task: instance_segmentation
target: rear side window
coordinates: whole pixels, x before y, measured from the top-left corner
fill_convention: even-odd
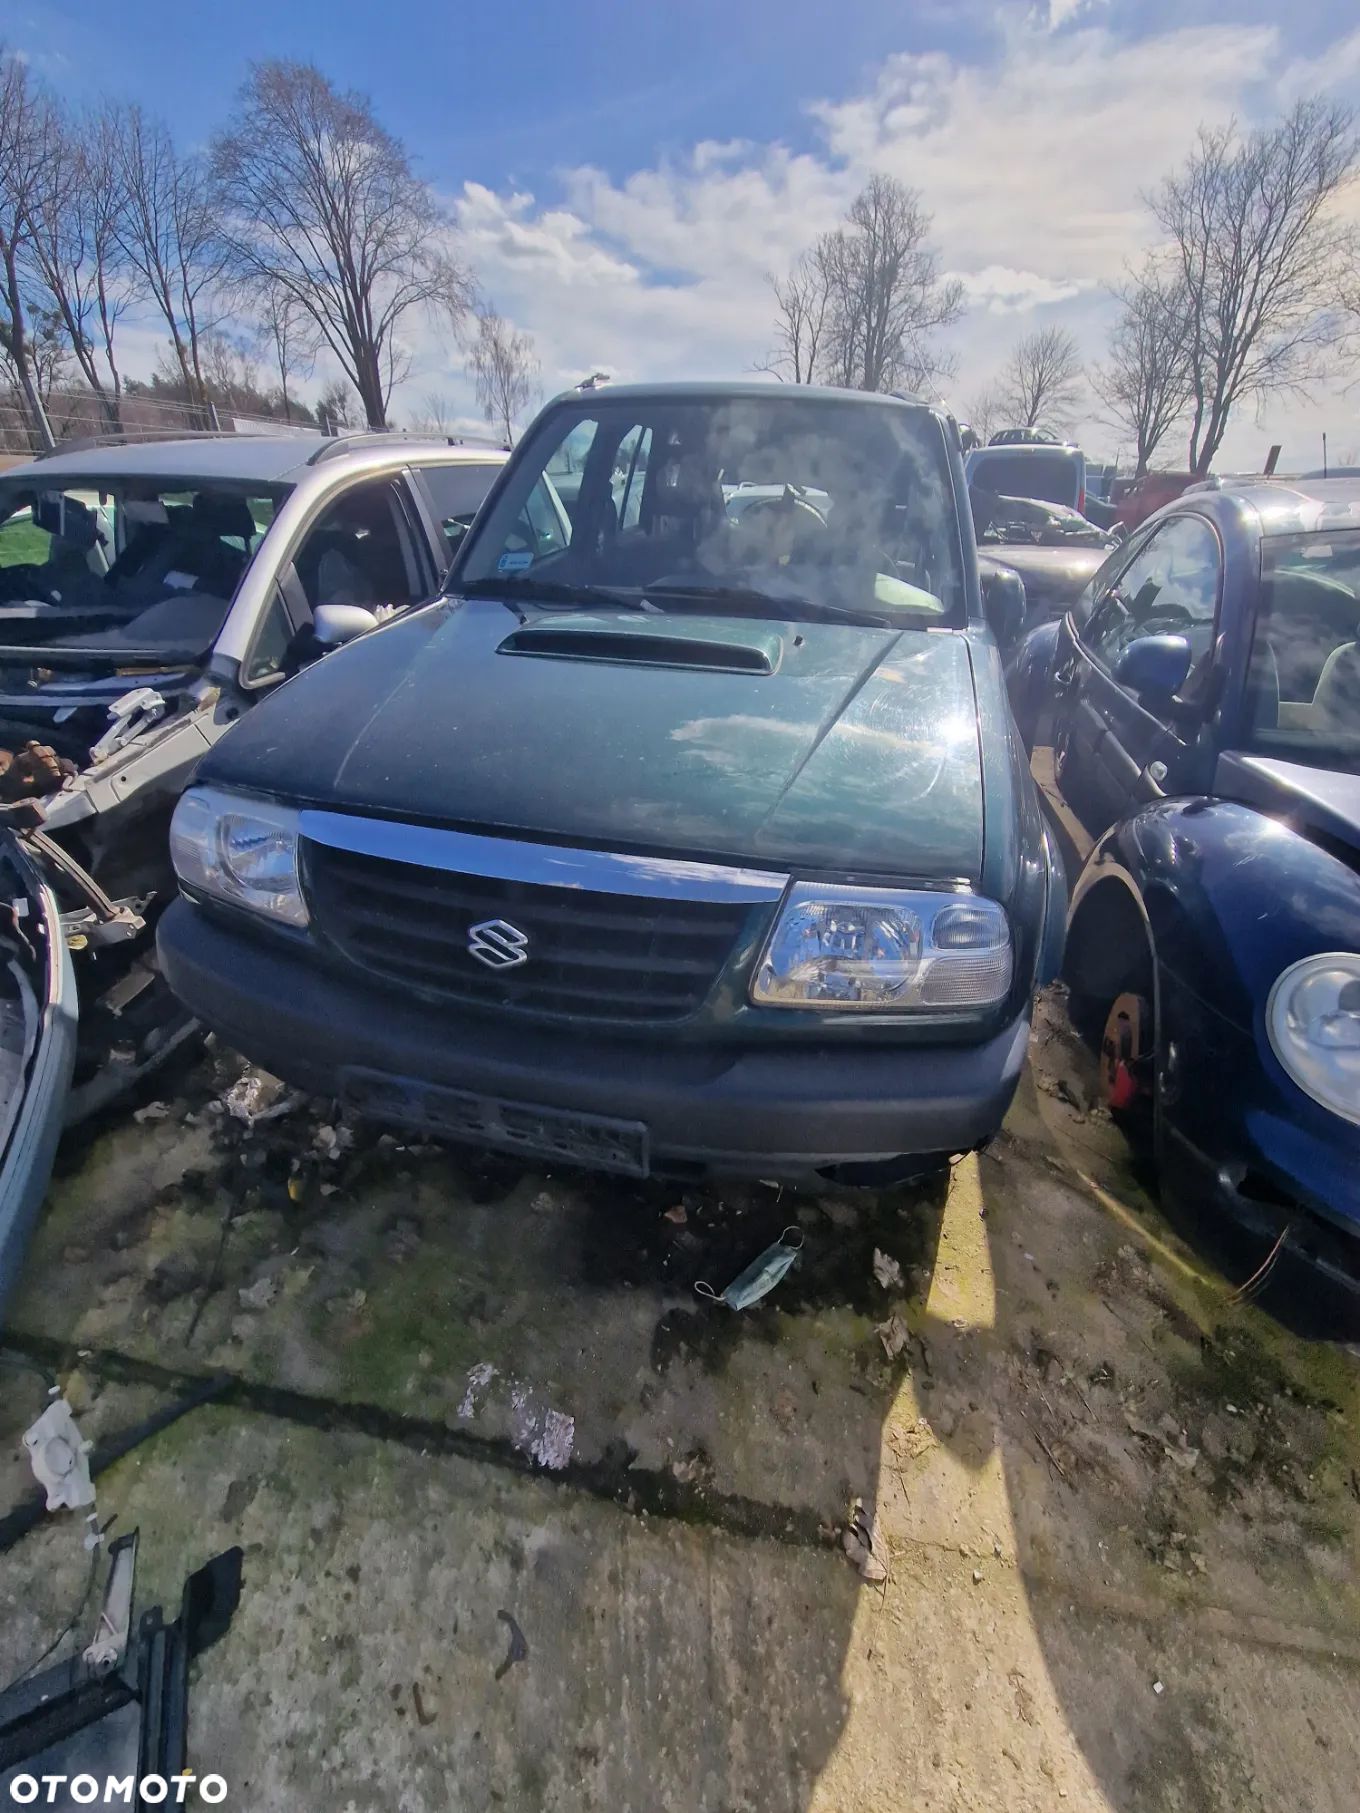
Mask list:
[[[468,462],[424,467],[419,468],[419,476],[431,500],[446,541],[450,558],[462,539],[501,468],[501,462]]]
[[[1081,489],[1081,462],[1073,454],[1058,452],[1037,452],[1012,453],[988,450],[970,461],[969,481],[998,495],[1034,498],[1075,508]]]

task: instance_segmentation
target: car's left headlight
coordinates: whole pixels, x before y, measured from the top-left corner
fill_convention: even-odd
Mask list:
[[[1266,1026],[1272,1048],[1292,1080],[1312,1098],[1337,1115],[1360,1125],[1360,953],[1334,952],[1308,957],[1285,970],[1274,984],[1267,1004]]]
[[[1008,995],[1012,976],[1012,950],[1007,915],[997,902],[966,892],[904,891],[794,882],[759,960],[751,991],[754,1004],[883,1013],[967,1012],[995,1005]]]
[[[306,926],[309,915],[300,884],[298,857],[298,814],[290,808],[208,787],[191,788],[179,799],[170,828],[170,852],[178,879],[189,890],[297,927]]]

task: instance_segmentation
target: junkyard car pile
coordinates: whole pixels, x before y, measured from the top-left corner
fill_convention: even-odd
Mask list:
[[[9,878],[8,993],[3,1011],[5,1172],[0,1201],[0,1293],[11,1282],[61,1123],[108,1101],[194,1029],[158,979],[153,926],[175,888],[166,841],[171,808],[204,751],[324,644],[326,608],[360,624],[431,595],[505,456],[501,451],[382,437],[227,436],[68,450],[0,478],[0,805]]]
[[[228,442],[61,456],[5,480],[16,521],[51,538],[43,568],[9,569],[0,727],[16,761],[0,782],[37,870],[14,853],[12,1046],[34,1064],[45,1002],[56,1042],[72,1043],[64,944],[83,962],[77,1087],[95,1098],[154,1058],[193,1016],[283,1079],[373,1117],[502,1150],[624,1174],[882,1182],[942,1165],[996,1133],[1022,1070],[1035,990],[1059,971],[1071,874],[1066,965],[1073,1019],[1099,1051],[1110,1111],[1151,1138],[1169,1187],[1213,1201],[1277,1252],[1293,1247],[1352,1289],[1360,1278],[1360,894],[1355,774],[1360,757],[1360,492],[1353,481],[1193,487],[1120,541],[1083,516],[1087,470],[1079,449],[1033,442],[964,452],[953,420],[922,404],[854,393],[725,384],[579,390],[549,404],[512,457],[417,443]],[[167,1023],[162,973],[184,1007]]]

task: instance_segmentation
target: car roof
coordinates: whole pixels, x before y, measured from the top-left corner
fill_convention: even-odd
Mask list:
[[[1074,443],[1048,442],[1041,443],[1025,442],[991,444],[971,450],[967,458],[980,461],[984,456],[996,458],[1039,457],[1050,458],[1055,455],[1081,456],[1081,449]]]
[[[770,401],[855,401],[865,405],[912,406],[939,414],[922,397],[904,394],[889,394],[823,386],[787,385],[746,378],[742,380],[684,381],[603,385],[597,388],[576,387],[555,397],[549,406],[569,402],[654,401],[658,400],[695,401],[711,399]]]
[[[124,478],[222,480],[275,484],[296,482],[308,468],[341,461],[346,453],[373,455],[391,450],[395,462],[415,458],[425,461],[437,455],[440,463],[484,462],[503,463],[508,456],[504,449],[456,444],[441,438],[421,438],[373,433],[331,437],[320,434],[227,434],[123,444],[85,445],[29,462],[0,474],[0,483],[40,484],[44,488],[61,488],[75,483]]]
[[[1197,507],[1213,515],[1238,515],[1247,508],[1259,519],[1260,534],[1268,536],[1343,529],[1360,529],[1360,477],[1279,480],[1258,475],[1220,481],[1214,489],[1191,488],[1167,508],[1169,512],[1180,513]]]

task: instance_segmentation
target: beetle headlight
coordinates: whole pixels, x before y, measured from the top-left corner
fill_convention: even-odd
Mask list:
[[[1360,1124],[1360,953],[1336,952],[1312,956],[1291,966],[1276,980],[1267,1003],[1266,1024],[1271,1047],[1289,1075],[1307,1094],[1338,1116]]]
[[[300,927],[308,923],[308,911],[301,890],[298,863],[298,817],[295,810],[205,787],[188,790],[180,799],[173,816],[170,833],[171,858],[178,878],[188,890]]]
[[[1007,916],[996,902],[966,893],[914,892],[795,882],[789,890],[757,967],[751,998],[759,1005],[893,1013],[974,1010],[997,1004],[1010,992],[1012,953]]]

